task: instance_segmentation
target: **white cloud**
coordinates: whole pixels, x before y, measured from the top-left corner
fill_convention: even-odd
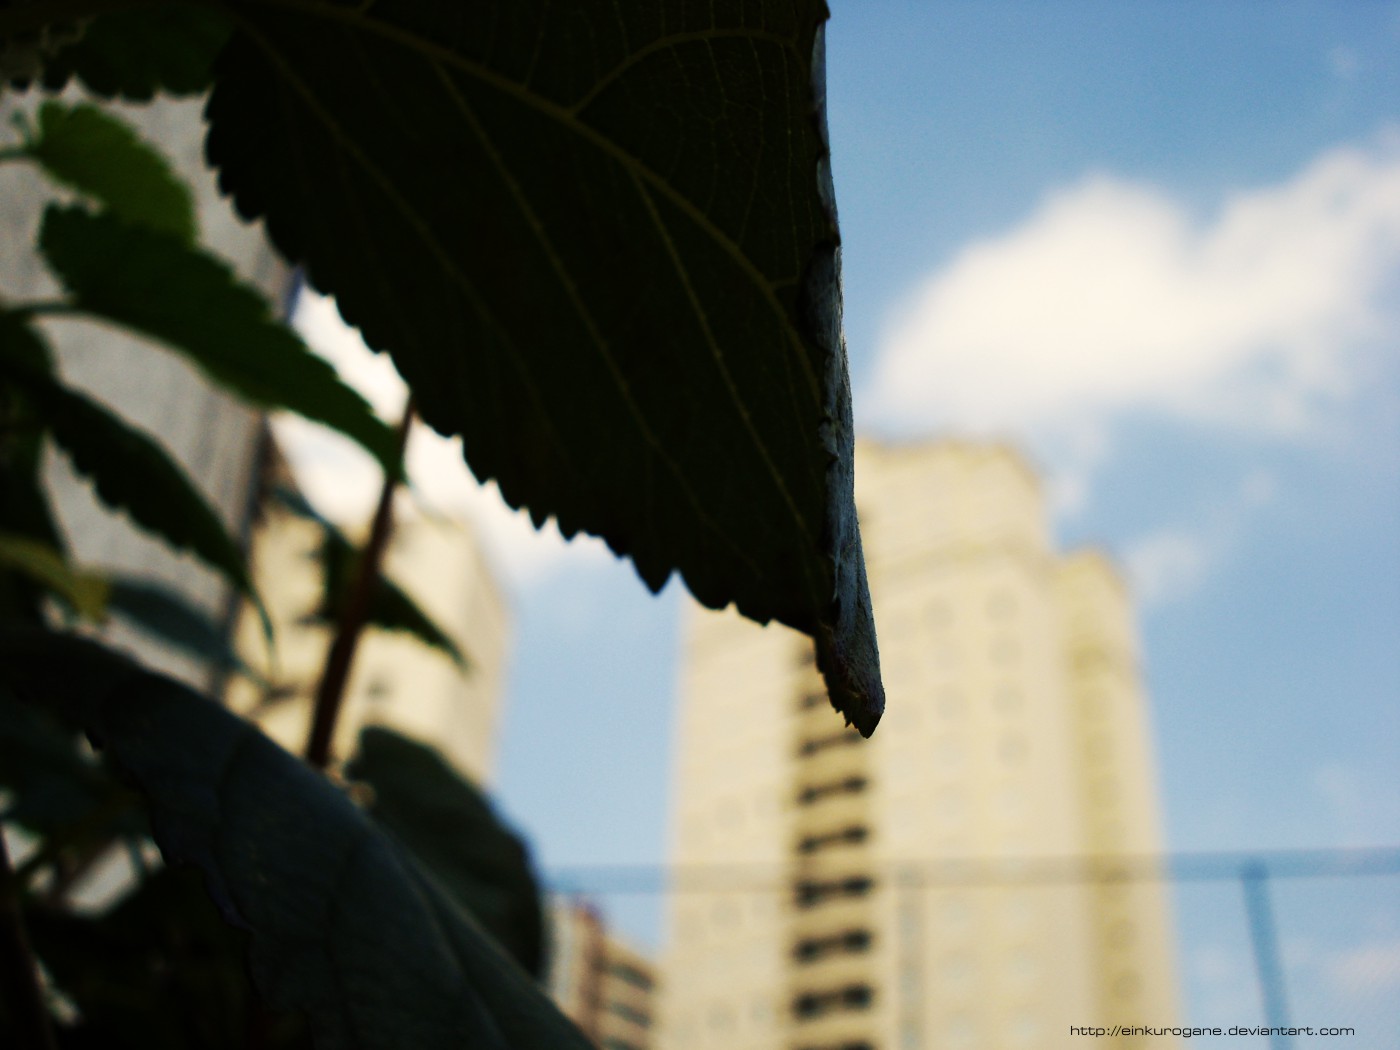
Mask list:
[[[1327,969],[1330,982],[1337,991],[1338,998],[1400,993],[1400,941],[1370,943],[1338,954],[1330,962]]]
[[[1189,532],[1169,529],[1152,533],[1131,543],[1123,555],[1135,598],[1145,605],[1155,605],[1182,599],[1194,591],[1201,581],[1214,554],[1205,538]]]
[[[865,422],[902,430],[945,428],[1023,433],[1141,409],[1284,433],[1308,424],[1318,405],[1345,396],[1354,380],[1349,352],[1383,332],[1383,292],[1400,259],[1400,132],[1392,129],[1363,148],[1338,148],[1321,156],[1285,184],[1233,194],[1208,221],[1158,188],[1102,174],[1050,194],[1024,224],[1001,235],[972,244],[918,288],[895,317],[862,404]]]
[[[1232,551],[1246,531],[1249,515],[1274,499],[1275,481],[1269,473],[1257,470],[1242,479],[1233,498],[1219,506],[1208,520],[1185,527],[1166,528],[1149,533],[1128,543],[1123,556],[1135,598],[1145,606],[1159,605],[1183,600],[1193,594],[1208,577],[1212,569]]]
[[[516,585],[530,585],[565,563],[614,561],[603,542],[586,536],[566,542],[550,520],[543,530],[535,530],[526,513],[513,511],[504,503],[494,483],[482,487],[463,461],[459,439],[447,439],[420,425],[412,433],[407,454],[411,490],[425,510],[471,521],[496,566]],[[275,428],[306,496],[327,516],[344,524],[361,523],[372,513],[382,478],[373,461],[357,446],[338,435],[298,417],[280,417]],[[406,399],[406,388],[387,355],[372,353],[356,332],[342,322],[333,301],[307,291],[298,304],[295,325],[310,345],[335,366],[343,378],[361,392],[382,417],[397,422]]]

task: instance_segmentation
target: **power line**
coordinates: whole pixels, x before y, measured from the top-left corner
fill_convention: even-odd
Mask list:
[[[1062,883],[1156,881],[1189,882],[1239,879],[1246,873],[1257,872],[1271,879],[1400,875],[1400,846],[1376,848],[1174,852],[1146,855],[1089,855],[991,859],[983,858],[905,860],[888,858],[861,865],[878,879],[900,886],[927,887],[1038,885]],[[640,893],[748,891],[788,892],[804,872],[800,864],[709,863],[666,866],[661,864],[580,865],[559,867],[546,872],[543,881],[553,891],[565,893]]]

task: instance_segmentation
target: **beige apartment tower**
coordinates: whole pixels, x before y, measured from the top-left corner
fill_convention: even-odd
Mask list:
[[[761,628],[730,613],[693,612],[686,640],[673,835],[678,891],[670,902],[661,1017],[665,1050],[1055,1050],[1072,1044],[1070,1025],[1176,1023],[1177,993],[1166,889],[1143,862],[1161,850],[1154,767],[1131,606],[1113,566],[1097,553],[1056,554],[1051,547],[1039,482],[1018,454],[1004,447],[953,443],[888,446],[861,443],[857,455],[857,491],[888,698],[884,722],[868,742],[843,725],[826,700],[806,639],[781,627]]]

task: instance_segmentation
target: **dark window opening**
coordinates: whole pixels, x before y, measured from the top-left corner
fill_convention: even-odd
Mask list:
[[[855,898],[866,896],[873,887],[873,882],[869,877],[858,876],[839,880],[821,881],[801,881],[796,886],[796,903],[798,907],[811,907],[832,899]]]
[[[825,849],[850,844],[860,844],[868,838],[868,828],[857,825],[819,835],[804,836],[797,845],[798,853],[809,854]]]
[[[641,1027],[650,1027],[651,1019],[649,1015],[625,1003],[612,1001],[606,1005],[609,1011]]]
[[[810,963],[839,954],[855,954],[869,950],[872,943],[872,934],[866,929],[852,929],[835,934],[817,937],[806,938],[798,942],[793,951],[794,956],[799,963]]]
[[[846,794],[858,794],[867,788],[868,780],[861,776],[852,776],[837,781],[805,787],[799,794],[797,800],[800,805],[810,805],[824,798]]]
[[[643,990],[650,990],[653,986],[654,982],[652,977],[636,967],[624,962],[611,962],[608,967],[609,973],[631,985]]]
[[[832,1013],[863,1010],[869,1008],[873,1000],[873,991],[868,985],[854,984],[831,990],[800,994],[793,1000],[793,1011],[798,1020],[806,1020],[821,1017]]]
[[[814,738],[804,741],[799,748],[799,755],[806,757],[831,747],[853,746],[862,740],[858,732],[847,730],[841,731],[824,737]]]

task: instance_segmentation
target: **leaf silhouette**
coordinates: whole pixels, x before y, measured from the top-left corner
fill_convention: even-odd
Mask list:
[[[275,242],[407,378],[423,418],[440,432],[461,435],[470,468],[541,523],[552,514],[565,534],[599,534],[657,590],[676,569],[702,603],[782,622],[814,635],[834,703],[867,735],[884,704],[853,494],[850,392],[840,323],[838,242],[825,139],[820,1],[776,0],[722,6],[588,0],[562,5],[530,0],[485,2],[274,0],[238,7],[239,31],[217,63],[207,151],[243,216],[264,219]]]
[[[0,630],[0,678],[25,702],[57,705],[80,721],[109,758],[146,797],[154,834],[168,864],[190,863],[203,870],[209,892],[227,920],[250,933],[250,957],[255,983],[274,1007],[304,1011],[319,1050],[354,1048],[588,1050],[591,1044],[556,1009],[537,986],[426,873],[339,790],[244,721],[173,680],[158,676],[85,639],[30,630]]]

